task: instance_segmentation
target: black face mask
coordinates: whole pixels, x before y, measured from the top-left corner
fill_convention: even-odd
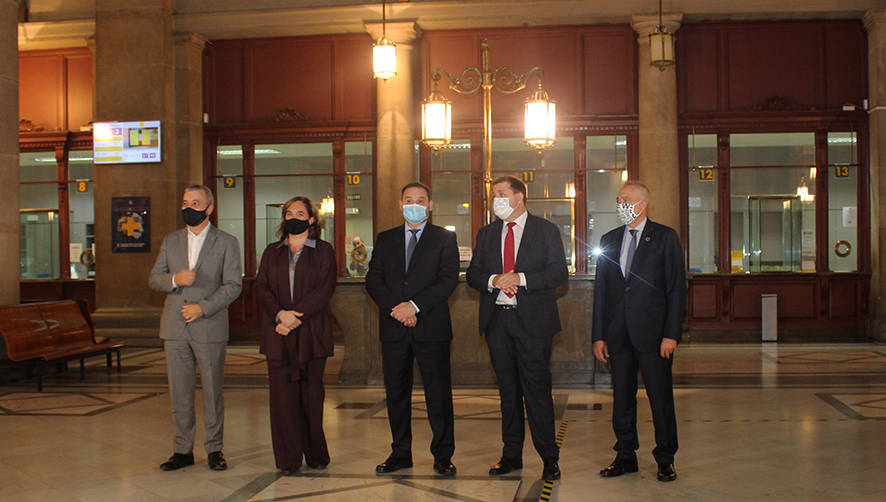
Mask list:
[[[189,207],[182,209],[182,214],[184,221],[187,225],[192,227],[200,225],[206,218],[207,214],[206,210],[199,211]]]
[[[309,220],[302,220],[293,218],[284,221],[284,229],[287,234],[296,235],[300,234],[308,230],[310,226]]]

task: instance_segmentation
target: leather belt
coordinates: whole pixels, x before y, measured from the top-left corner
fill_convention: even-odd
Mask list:
[[[495,307],[499,310],[515,310],[517,309],[517,305],[505,304],[496,304]]]

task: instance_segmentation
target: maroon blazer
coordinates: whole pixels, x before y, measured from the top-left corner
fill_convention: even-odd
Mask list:
[[[295,269],[293,293],[290,298],[288,241],[284,239],[268,246],[263,253],[255,284],[256,293],[261,309],[260,352],[270,359],[285,361],[303,366],[307,360],[332,356],[334,347],[330,301],[336,285],[337,266],[332,245],[322,240],[316,240],[316,248],[304,245]],[[303,324],[284,337],[275,332],[275,317],[280,310],[293,310],[305,314],[300,318]]]

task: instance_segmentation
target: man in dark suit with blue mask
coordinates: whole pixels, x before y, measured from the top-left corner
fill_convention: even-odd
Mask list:
[[[677,476],[673,463],[678,446],[672,383],[673,354],[681,337],[686,298],[685,264],[678,235],[672,228],[650,221],[647,216],[650,195],[646,185],[629,181],[617,193],[617,216],[624,225],[605,234],[601,239],[596,274],[592,337],[595,357],[602,362],[610,362],[614,397],[613,410],[613,427],[617,441],[614,447],[617,453],[616,459],[599,473],[603,477],[614,477],[638,471],[636,452],[639,446],[636,422],[638,371],[642,373],[653,416],[656,444],[653,455],[658,465],[657,479],[661,481],[674,481]]]
[[[430,189],[421,183],[409,183],[401,191],[400,207],[407,223],[378,234],[366,278],[366,289],[379,308],[379,332],[382,345],[383,369],[388,415],[393,439],[391,455],[375,469],[378,474],[387,474],[413,466],[411,447],[411,400],[413,385],[413,361],[417,361],[425,392],[428,417],[433,434],[430,450],[434,458],[434,471],[443,476],[454,476],[457,470],[451,461],[454,450],[454,422],[451,387],[450,354],[452,331],[448,299],[457,285],[459,257],[455,233],[428,222],[429,213],[433,208]]]

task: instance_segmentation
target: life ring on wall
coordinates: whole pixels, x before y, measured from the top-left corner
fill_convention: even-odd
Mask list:
[[[365,246],[354,247],[350,254],[352,259],[353,263],[363,264],[367,260],[368,256]]]
[[[834,253],[839,257],[844,258],[850,255],[852,250],[852,246],[848,241],[844,240],[840,240],[835,243],[834,248]]]
[[[93,265],[95,261],[94,253],[88,249],[80,253],[79,261],[82,265],[89,266]]]

